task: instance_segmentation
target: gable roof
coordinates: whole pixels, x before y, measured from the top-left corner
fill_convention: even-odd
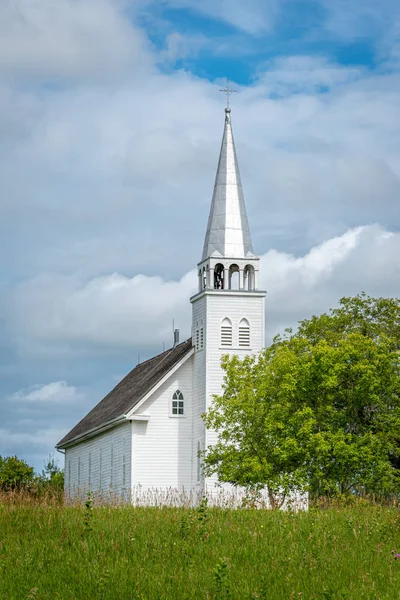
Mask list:
[[[114,389],[110,392],[57,444],[56,448],[62,448],[70,442],[82,437],[91,431],[102,427],[111,422],[123,416],[136,406],[143,397],[176,365],[192,350],[192,338],[189,339],[173,348],[137,365],[127,376],[118,383]]]

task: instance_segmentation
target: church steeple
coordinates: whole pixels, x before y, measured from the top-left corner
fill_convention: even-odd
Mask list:
[[[214,488],[215,478],[204,478],[201,473],[201,465],[198,452],[217,443],[217,433],[212,430],[206,430],[202,416],[216,395],[223,393],[224,373],[220,361],[225,354],[236,355],[242,359],[261,350],[264,346],[265,310],[265,292],[259,289],[259,258],[254,255],[251,240],[230,119],[229,94],[233,91],[228,83],[224,91],[227,95],[224,130],[207,229],[202,258],[198,266],[198,291],[190,299],[192,304],[193,382],[192,409],[193,420],[192,431],[192,480],[198,492],[203,493]]]
[[[253,251],[245,204],[235,147],[230,116],[231,110],[228,106],[225,110],[225,124],[210,212],[203,250],[202,261],[212,256],[219,256],[225,258],[245,259],[248,255],[253,256]]]
[[[207,228],[201,261],[199,265],[199,293],[203,290],[235,290],[253,292],[258,290],[258,279],[259,259],[254,255],[242,187],[231,124],[231,111],[229,104],[225,109],[225,121],[224,130]],[[228,94],[232,91],[228,85],[226,89]]]

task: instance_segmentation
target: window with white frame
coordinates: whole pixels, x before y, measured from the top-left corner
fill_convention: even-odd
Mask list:
[[[200,332],[200,349],[203,349],[204,347],[204,329],[205,328],[201,327]]]
[[[248,320],[244,318],[240,321],[239,326],[239,347],[250,347],[250,326]]]
[[[181,391],[180,390],[176,390],[173,395],[172,400],[171,415],[174,416],[184,416],[184,397]]]
[[[226,318],[222,321],[221,328],[221,346],[226,346],[224,347],[232,346],[232,325],[231,321],[227,318]]]
[[[199,329],[196,329],[196,349],[199,350],[200,346],[200,334]]]

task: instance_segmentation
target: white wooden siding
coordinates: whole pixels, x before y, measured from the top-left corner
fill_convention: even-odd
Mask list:
[[[193,399],[192,445],[191,451],[192,455],[192,472],[191,476],[192,488],[199,492],[203,489],[204,483],[202,475],[198,480],[197,457],[199,443],[202,450],[205,448],[205,429],[204,422],[201,416],[205,411],[206,407],[206,361],[209,333],[207,319],[207,306],[206,297],[203,295],[193,303],[193,313],[192,332],[202,323],[204,328],[204,341],[203,348],[195,351],[193,358],[193,377],[192,381]]]
[[[222,388],[224,373],[220,365],[222,355],[227,354],[235,354],[242,358],[247,355],[259,352],[264,347],[265,309],[265,299],[263,294],[240,293],[230,294],[225,292],[217,293],[205,293],[194,300],[193,305],[193,325],[198,319],[198,315],[203,315],[206,323],[205,336],[205,350],[201,359],[199,353],[194,354],[194,372],[193,389],[194,405],[197,409],[194,416],[193,436],[193,452],[197,455],[197,440],[201,439],[202,423],[201,414],[209,407],[213,395],[222,393]],[[226,317],[232,322],[232,347],[221,346],[221,324]],[[243,318],[248,321],[250,328],[250,347],[239,347],[239,324]],[[217,436],[214,431],[206,430],[202,449],[216,442]],[[203,485],[209,490],[214,488],[218,478],[214,477],[205,479]]]
[[[83,498],[88,491],[92,491],[97,495],[102,495],[105,499],[109,496],[119,498],[130,489],[131,455],[131,422],[127,422],[67,449],[65,453],[65,490],[72,499],[78,496]],[[125,450],[125,465],[126,469],[125,486],[123,481],[124,448]],[[111,462],[113,462],[113,472],[111,472]],[[89,482],[89,464],[90,466],[90,476],[91,482]],[[78,471],[81,475],[78,483]]]
[[[132,421],[132,470],[133,474],[132,483],[135,488],[140,487],[143,492],[150,489],[165,490],[169,488],[190,490],[191,484],[192,458],[192,363],[193,357],[190,357],[138,410],[135,415],[149,415],[149,421]],[[184,396],[184,416],[171,416],[171,408],[172,396],[178,388]]]

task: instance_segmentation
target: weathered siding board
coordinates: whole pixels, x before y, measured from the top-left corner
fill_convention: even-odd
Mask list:
[[[131,468],[131,422],[126,422],[85,441],[66,449],[65,456],[65,491],[72,499],[78,496],[83,497],[88,491],[92,491],[96,494],[101,494],[105,497],[109,495],[120,497],[129,491],[131,484],[130,478]],[[113,471],[111,474],[111,458],[113,463]],[[125,465],[125,479],[124,476],[124,463]],[[91,480],[89,483],[89,471]]]

